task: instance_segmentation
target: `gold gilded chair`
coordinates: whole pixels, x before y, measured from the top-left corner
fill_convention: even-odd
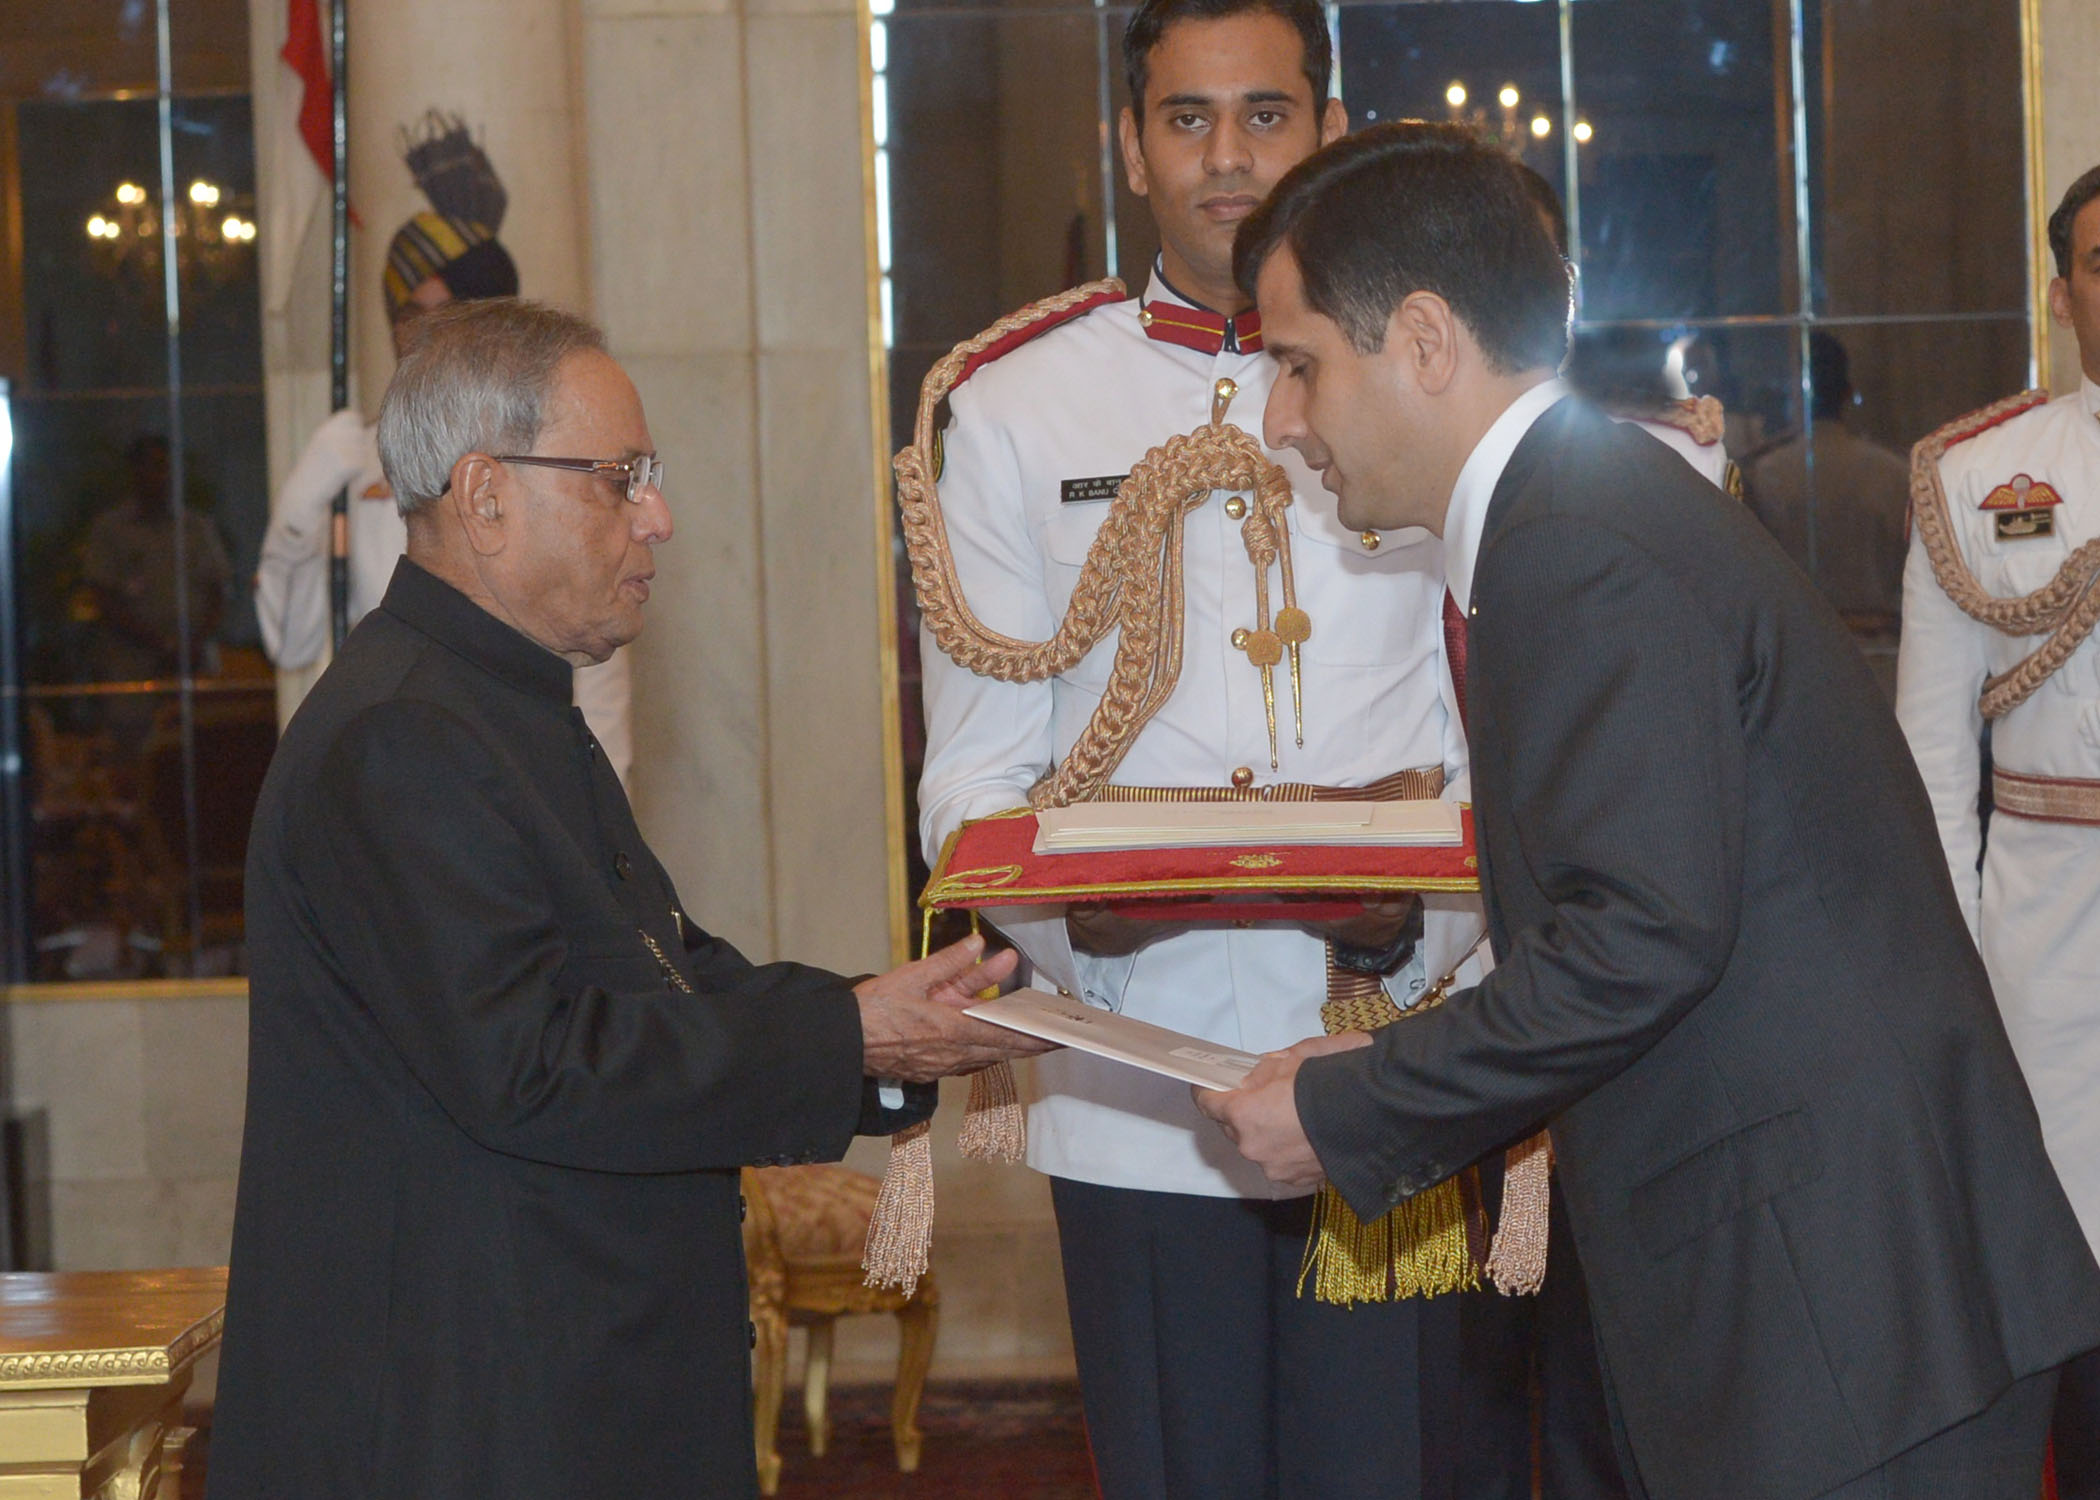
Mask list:
[[[916,1419],[937,1335],[938,1288],[931,1272],[924,1276],[911,1296],[864,1286],[860,1260],[879,1185],[875,1179],[839,1165],[744,1168],[741,1185],[747,1204],[744,1233],[755,1341],[754,1420],[757,1465],[763,1495],[775,1494],[782,1465],[776,1438],[785,1383],[787,1330],[792,1325],[808,1329],[804,1400],[812,1455],[822,1457],[828,1445],[827,1391],[836,1319],[850,1314],[891,1314],[899,1320],[900,1350],[891,1407],[892,1436],[899,1471],[913,1473],[920,1463],[921,1435]]]

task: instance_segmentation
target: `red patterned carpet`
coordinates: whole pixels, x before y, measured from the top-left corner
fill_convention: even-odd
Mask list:
[[[832,1444],[823,1459],[809,1456],[798,1387],[790,1389],[783,1404],[780,1443],[783,1466],[777,1500],[983,1500],[1096,1500],[1078,1389],[1070,1382],[934,1384],[924,1396],[919,1422],[924,1438],[920,1472],[905,1476],[896,1471],[888,1424],[888,1386],[837,1387],[831,1392]]]

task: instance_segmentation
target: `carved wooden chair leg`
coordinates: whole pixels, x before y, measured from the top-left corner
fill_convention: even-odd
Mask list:
[[[916,1420],[937,1337],[938,1303],[930,1277],[922,1281],[917,1293],[897,1314],[900,1330],[900,1352],[892,1406],[893,1439],[899,1472],[914,1473],[919,1466],[922,1436]]]
[[[828,1380],[832,1359],[835,1318],[826,1317],[809,1324],[804,1391],[804,1405],[808,1429],[810,1453],[816,1457],[823,1457],[828,1448],[829,1430],[827,1407]]]
[[[756,1333],[754,1383],[754,1432],[757,1470],[762,1495],[771,1496],[777,1492],[781,1466],[777,1442],[779,1417],[785,1382],[787,1322],[784,1309],[767,1306],[753,1308],[753,1324]]]

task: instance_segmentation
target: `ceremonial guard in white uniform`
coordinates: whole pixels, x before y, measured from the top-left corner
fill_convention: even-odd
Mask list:
[[[1427,532],[1357,533],[1341,527],[1329,498],[1294,454],[1284,453],[1297,604],[1313,622],[1301,656],[1302,731],[1288,682],[1275,682],[1274,735],[1261,672],[1240,644],[1256,621],[1255,578],[1240,535],[1249,497],[1219,492],[1186,519],[1186,615],[1180,683],[1114,773],[1121,786],[1192,788],[1302,783],[1360,787],[1412,768],[1441,779],[1464,765],[1442,652],[1440,549]],[[1144,298],[1100,304],[974,372],[953,394],[940,491],[956,570],[971,605],[987,626],[1023,641],[1053,634],[1121,478],[1155,445],[1209,421],[1217,392],[1232,391],[1225,415],[1255,433],[1273,376],[1252,311],[1229,320],[1178,297],[1156,272]],[[1114,1326],[1125,1314],[1086,1306],[1087,1261],[1148,1301],[1206,1257],[1237,1265],[1241,1251],[1214,1243],[1101,1245],[1076,1228],[1067,1183],[1215,1199],[1272,1199],[1276,1192],[1194,1108],[1186,1085],[1073,1050],[1038,1059],[1028,1115],[1028,1162],[1059,1180],[1059,1209],[1083,1382],[1095,1357],[1156,1370],[1167,1411],[1132,1415],[1149,1422],[1195,1421],[1227,1453],[1248,1436],[1215,1430],[1239,1412],[1173,1410],[1174,1384],[1204,1364],[1223,1386],[1252,1386],[1260,1372],[1233,1368],[1248,1311],[1228,1298],[1215,1305],[1216,1331]],[[1034,963],[1037,985],[1249,1052],[1283,1047],[1319,1029],[1327,967],[1324,940],[1291,924],[1212,924],[1174,932],[1119,958],[1074,951],[1061,911],[1008,909],[993,916]],[[1064,676],[1038,684],[1005,684],[956,667],[928,638],[924,646],[928,754],[920,792],[924,844],[931,858],[964,821],[1024,804],[1033,784],[1060,761],[1089,720],[1107,682],[1114,646],[1105,641]],[[1380,1457],[1408,1452],[1385,1430],[1404,1423],[1415,1361],[1418,1301],[1343,1310],[1308,1298],[1278,1312],[1278,1377],[1306,1401],[1374,1422],[1356,1441]],[[1478,908],[1459,900],[1428,914],[1420,949],[1384,983],[1404,1007],[1479,934]],[[1304,1242],[1305,1214],[1256,1220],[1291,1258],[1280,1279],[1289,1291]],[[1304,1478],[1282,1494],[1340,1494],[1317,1485],[1334,1453],[1284,1452]],[[1094,1422],[1106,1494],[1146,1493],[1119,1483]],[[1380,1494],[1415,1495],[1414,1476],[1385,1470]],[[1278,1494],[1257,1472],[1217,1494]],[[1238,1289],[1259,1308],[1272,1298],[1274,1275]],[[1217,1279],[1189,1271],[1188,1293],[1217,1297]],[[1326,1324],[1334,1339],[1304,1338],[1305,1320]]]
[[[2051,287],[2052,307],[2077,335],[2084,375],[2078,392],[2052,400],[2036,390],[1957,420],[1920,442],[1914,459],[1912,537],[1905,571],[1897,711],[1936,811],[1954,883],[2036,1104],[2050,1156],[2090,1242],[2100,1248],[2100,640],[2090,632],[2100,611],[2100,168],[2079,179],[2049,224],[2060,275]],[[2100,1496],[2100,1355],[2066,1366],[2055,1429],[2060,1493],[2068,1500]],[[1979,755],[1988,727],[1991,813],[1986,824],[1979,807]]]

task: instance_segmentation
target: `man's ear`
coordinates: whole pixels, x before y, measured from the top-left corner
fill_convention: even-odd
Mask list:
[[[2059,276],[2052,279],[2048,288],[2048,305],[2052,319],[2058,326],[2068,328],[2072,326],[2072,314],[2069,285],[2064,277]]]
[[[1390,316],[1386,342],[1406,364],[1424,395],[1441,395],[1456,376],[1461,356],[1458,322],[1448,302],[1431,291],[1416,291],[1403,300]]]
[[[1330,96],[1325,102],[1321,112],[1319,143],[1323,147],[1344,136],[1348,130],[1348,114],[1340,98]]]
[[[471,452],[456,462],[451,473],[450,498],[454,514],[471,549],[480,556],[493,556],[501,552],[504,546],[506,509],[498,480],[500,471],[494,460],[486,455]]]
[[[1139,197],[1148,197],[1148,178],[1142,151],[1139,125],[1132,108],[1126,105],[1118,116],[1118,136],[1127,182],[1132,193]]]

